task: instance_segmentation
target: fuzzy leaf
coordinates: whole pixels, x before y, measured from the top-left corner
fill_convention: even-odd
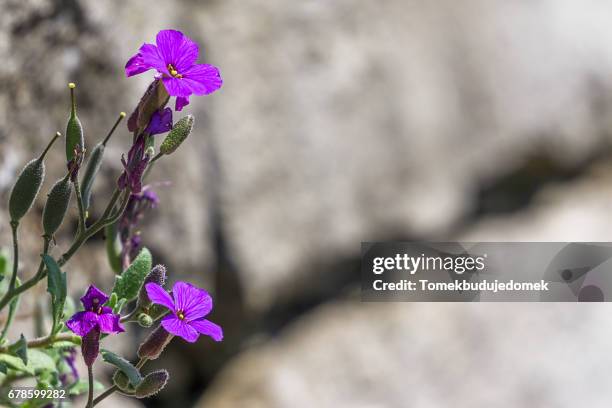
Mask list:
[[[110,351],[106,350],[102,350],[101,353],[103,360],[113,365],[123,372],[127,376],[129,380],[132,385],[137,386],[142,381],[142,377],[138,369],[125,359],[117,355]]]
[[[37,373],[45,371],[49,372],[53,372],[57,371],[57,367],[53,358],[44,352],[36,349],[29,349],[27,352],[28,358],[28,362],[27,366],[28,370],[32,372]]]
[[[115,287],[112,292],[117,294],[117,298],[120,299],[124,298],[128,301],[135,299],[143,283],[146,276],[152,268],[152,257],[150,252],[147,248],[143,248],[133,262],[121,275],[116,277]]]
[[[67,294],[66,273],[61,271],[59,267],[52,257],[46,254],[42,256],[47,267],[48,273],[48,284],[47,291],[51,294],[52,300],[52,308],[53,324],[52,333],[57,333],[60,321],[61,321],[62,315]]]
[[[8,354],[1,353],[0,356],[0,362],[7,366],[8,368],[27,373],[32,374],[28,369],[21,359],[21,358]]]

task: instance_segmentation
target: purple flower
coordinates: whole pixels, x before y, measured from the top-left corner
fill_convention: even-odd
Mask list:
[[[172,128],[172,111],[170,108],[166,108],[160,111],[156,111],[151,117],[149,124],[144,131],[150,135],[154,135],[169,132]]]
[[[153,69],[157,70],[169,95],[177,97],[175,108],[178,112],[188,104],[190,95],[204,95],[212,93],[221,87],[222,81],[219,71],[215,66],[206,64],[196,64],[199,51],[198,45],[180,31],[172,30],[161,30],[156,37],[156,45],[146,43],[141,46],[138,53],[129,59],[125,67],[126,76],[130,77]]]
[[[142,189],[142,176],[149,162],[150,158],[146,151],[145,135],[141,134],[136,139],[133,145],[128,152],[128,158],[126,162],[124,155],[121,160],[124,168],[124,171],[118,179],[118,187],[122,190],[128,187],[132,193],[140,193]]]
[[[144,286],[148,296],[152,303],[159,304],[169,309],[172,313],[166,316],[162,319],[161,324],[165,330],[174,335],[179,336],[189,342],[195,342],[198,338],[200,334],[208,335],[216,341],[221,341],[223,337],[222,327],[203,318],[212,310],[213,304],[211,296],[204,290],[196,287],[188,283],[179,281],[174,284],[173,289],[173,295],[174,299],[159,285],[155,283],[149,283]]]
[[[124,329],[119,320],[121,315],[112,313],[112,309],[103,305],[108,300],[108,296],[94,286],[90,285],[85,295],[80,299],[83,305],[85,310],[76,313],[66,322],[66,326],[77,335],[84,337],[94,328],[98,330],[102,333],[116,333],[123,332]]]

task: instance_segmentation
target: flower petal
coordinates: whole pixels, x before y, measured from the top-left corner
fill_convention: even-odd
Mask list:
[[[174,284],[173,289],[173,294],[175,301],[176,310],[183,311],[185,320],[190,321],[201,318],[208,314],[212,309],[213,303],[211,296],[204,290],[196,287],[186,282],[179,281]]]
[[[145,131],[151,135],[155,135],[167,132],[172,129],[172,111],[170,108],[166,108],[160,111],[159,110],[155,111],[151,117],[149,124]]]
[[[101,333],[119,333],[125,331],[124,327],[120,323],[120,314],[113,314],[111,309],[111,313],[103,313],[98,316],[98,322]]]
[[[199,48],[197,44],[181,32],[176,30],[162,30],[157,34],[156,41],[159,52],[164,61],[166,66],[170,63],[180,73],[193,65],[197,59],[199,52]]]
[[[151,283],[145,284],[145,289],[149,298],[152,303],[158,304],[166,307],[174,312],[176,310],[175,307],[174,302],[169,294],[165,290],[165,289],[156,283]]]
[[[210,321],[205,319],[200,319],[202,320],[197,320],[189,322],[188,324],[200,333],[206,335],[210,336],[213,340],[217,341],[221,341],[223,338],[223,332],[222,328],[218,325]]]
[[[148,69],[154,68],[161,73],[169,75],[167,68],[167,64],[165,63],[163,58],[160,54],[158,47],[152,44],[148,44],[144,43],[139,50],[142,60],[142,65],[150,68]]]
[[[125,69],[125,73],[127,77],[130,77],[147,71],[153,67],[151,67],[146,65],[141,54],[137,52],[137,54],[130,58],[126,64]]]
[[[197,64],[180,73],[184,76],[180,79],[187,83],[186,86],[193,91],[194,94],[199,95],[204,95],[209,94],[217,90],[221,87],[223,82],[217,67],[207,64]]]
[[[180,111],[182,110],[184,106],[186,106],[190,103],[189,100],[189,96],[185,96],[187,97],[177,97],[176,100],[175,105],[175,109],[176,111]]]
[[[187,341],[191,343],[195,342],[199,336],[198,332],[192,327],[185,323],[185,321],[179,319],[174,315],[168,315],[162,319],[161,324],[165,330],[174,335],[181,337]]]
[[[169,95],[179,97],[187,97],[194,93],[187,82],[182,78],[176,78],[169,76],[164,76],[162,79],[164,85]]]
[[[183,40],[176,51],[173,61],[173,65],[178,72],[180,73],[186,70],[195,64],[198,57],[199,52],[199,48],[198,44],[186,36],[183,36]]]
[[[88,311],[81,311],[73,315],[71,319],[66,322],[66,326],[72,331],[76,334],[82,337],[87,335],[91,330],[94,327],[98,324],[98,314]]]
[[[106,303],[109,298],[105,293],[101,291],[93,285],[90,285],[87,291],[84,296],[80,298],[85,310],[91,310],[95,307],[101,306]]]

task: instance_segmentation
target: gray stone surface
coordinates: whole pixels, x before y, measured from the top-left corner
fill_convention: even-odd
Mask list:
[[[342,301],[319,308],[287,329],[277,337],[237,357],[215,381],[197,407],[302,408],[315,406],[323,408],[342,407],[369,408],[500,407],[606,407],[612,397],[608,373],[612,358],[605,352],[611,332],[609,322],[610,307],[606,304],[518,304],[483,303],[477,304],[418,304],[398,303],[360,304],[355,301]]]
[[[4,207],[11,177],[56,130],[63,130],[68,106],[67,81],[77,81],[81,113],[90,146],[105,133],[119,111],[130,111],[151,77],[123,78],[122,67],[127,57],[161,28],[179,28],[203,45],[205,61],[220,66],[226,84],[213,96],[195,99],[187,111],[196,115],[195,133],[189,143],[151,173],[156,182],[172,181],[172,187],[159,187],[163,205],[145,228],[145,241],[176,278],[190,278],[214,290],[215,258],[214,226],[218,221],[247,311],[266,316],[325,291],[337,275],[348,274],[338,261],[359,259],[359,241],[401,238],[456,238],[480,240],[609,240],[610,203],[608,168],[544,190],[526,211],[474,220],[468,217],[477,205],[479,188],[496,182],[535,153],[548,155],[557,162],[583,170],[590,155],[609,149],[612,73],[610,4],[596,1],[547,0],[524,2],[393,0],[381,2],[358,0],[291,2],[274,0],[145,1],[6,1],[0,18],[0,205]],[[360,305],[331,299],[329,304],[303,317],[265,344],[239,354],[219,376],[202,406],[253,407],[320,406],[387,407],[490,406],[607,406],[608,394],[606,305]],[[69,265],[75,295],[92,278],[106,288],[113,281],[96,241]],[[126,130],[112,140],[94,202],[94,217],[120,170],[119,156],[130,144]],[[24,221],[24,274],[31,270],[39,253],[39,220],[34,214]],[[62,148],[55,148],[45,189],[62,173]],[[57,253],[66,247],[73,224],[67,224],[58,237]],[[0,217],[0,245],[8,244],[7,221]],[[248,328],[227,342],[251,344]],[[230,322],[244,328],[252,322],[243,316]],[[230,295],[223,304],[238,304]],[[185,389],[176,388],[173,400]]]
[[[609,77],[612,61],[607,51],[612,35],[603,17],[609,5],[542,1],[530,5],[472,1],[456,4],[416,1],[376,3],[351,1],[290,3],[279,1],[171,2],[149,7],[146,2],[10,2],[10,12],[1,17],[4,27],[0,50],[7,62],[0,67],[0,79],[4,84],[0,111],[5,118],[0,134],[11,143],[7,154],[21,159],[3,162],[4,172],[18,169],[35,145],[64,125],[67,97],[65,82],[76,80],[90,143],[105,132],[118,110],[129,111],[148,81],[147,75],[127,80],[120,69],[128,56],[163,27],[178,27],[203,44],[204,59],[219,66],[226,81],[222,91],[208,98],[196,98],[189,109],[196,114],[196,132],[188,148],[184,148],[152,173],[156,181],[172,181],[173,188],[160,188],[164,205],[153,225],[144,229],[154,235],[147,242],[164,262],[184,276],[204,273],[209,282],[215,258],[211,238],[211,203],[218,203],[224,232],[249,308],[260,311],[317,290],[319,264],[358,255],[360,241],[400,236],[445,237],[471,208],[478,183],[490,182],[534,151],[546,151],[564,162],[573,163],[600,148],[610,117]],[[106,191],[119,170],[118,156],[130,139],[124,131],[115,137],[107,159],[108,183],[97,188]],[[173,236],[173,246],[161,244],[167,236]]]

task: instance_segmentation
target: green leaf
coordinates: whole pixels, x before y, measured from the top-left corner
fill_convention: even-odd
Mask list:
[[[15,370],[32,374],[28,369],[21,359],[21,358],[8,354],[0,353],[0,363],[4,364],[9,368]]]
[[[25,366],[28,364],[28,356],[27,343],[25,338],[23,334],[21,334],[20,339],[15,343],[9,346],[8,350],[11,354],[15,355],[21,359]]]
[[[58,332],[59,324],[61,320],[67,294],[66,273],[61,271],[59,267],[53,258],[46,254],[42,254],[43,260],[47,267],[48,273],[48,284],[47,291],[51,294],[52,302],[52,308],[53,324],[52,333],[54,334]]]
[[[72,396],[76,396],[87,392],[89,388],[88,381],[84,379],[80,379],[69,387],[67,391],[68,391],[68,395]],[[104,385],[97,381],[94,381],[94,390],[104,390]]]
[[[142,381],[142,377],[138,369],[122,357],[119,356],[110,351],[106,350],[102,350],[101,353],[103,360],[113,365],[123,372],[127,376],[129,380],[132,385],[136,386]]]
[[[4,374],[6,374],[8,369],[8,367],[6,363],[2,362],[0,362],[0,372]]]
[[[152,268],[152,257],[150,252],[147,248],[143,248],[133,262],[125,271],[122,275],[116,277],[115,287],[112,292],[117,294],[117,298],[120,299],[125,298],[128,302],[136,298],[146,276]]]
[[[45,371],[52,372],[50,373],[57,371],[56,363],[51,356],[42,351],[35,349],[29,349],[27,352],[28,358],[28,362],[27,367],[31,372],[38,373]]]

